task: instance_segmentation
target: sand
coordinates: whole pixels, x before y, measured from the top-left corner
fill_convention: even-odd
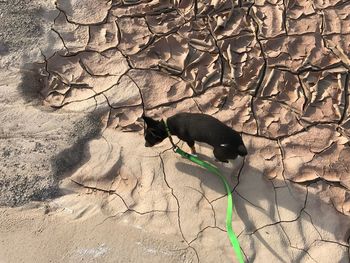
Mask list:
[[[227,164],[215,163],[211,148],[203,143],[196,146],[200,157],[217,164],[229,181],[236,207],[232,223],[247,262],[349,262],[350,258],[350,147],[349,70],[350,66],[349,19],[350,4],[346,1],[180,1],[79,1],[75,0],[41,1],[0,1],[0,262],[237,262],[225,231],[226,195],[219,179],[174,153],[168,140],[152,148],[144,148],[142,113],[161,119],[182,111],[201,112],[213,115],[241,133],[250,154]],[[179,141],[182,148],[189,151],[186,145]]]

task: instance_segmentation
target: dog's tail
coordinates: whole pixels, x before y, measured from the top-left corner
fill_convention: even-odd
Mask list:
[[[238,146],[237,150],[239,155],[242,156],[246,156],[248,153],[246,147],[242,144]]]

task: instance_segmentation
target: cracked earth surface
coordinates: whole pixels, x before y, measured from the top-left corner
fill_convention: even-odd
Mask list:
[[[57,38],[58,48],[49,54],[43,54],[42,68],[43,82],[40,92],[44,106],[60,113],[99,115],[103,126],[96,137],[86,139],[78,165],[59,174],[58,191],[64,195],[48,203],[48,211],[62,211],[69,214],[72,219],[83,221],[97,214],[101,217],[95,227],[95,232],[117,223],[124,224],[152,236],[159,234],[172,242],[167,247],[143,240],[135,243],[142,251],[138,257],[160,262],[159,254],[166,255],[171,262],[236,262],[226,234],[225,225],[226,199],[224,189],[218,178],[174,154],[168,141],[150,149],[144,147],[142,113],[162,119],[181,111],[201,112],[213,115],[241,133],[250,154],[231,163],[219,166],[230,183],[236,208],[232,223],[247,262],[298,262],[350,262],[350,212],[350,84],[350,2],[338,0],[174,1],[156,1],[58,0],[55,4],[56,13],[53,18],[51,33]],[[204,159],[213,160],[210,147],[200,144],[197,150]],[[76,153],[72,147],[61,153],[71,159]],[[133,263],[137,257],[129,257]]]

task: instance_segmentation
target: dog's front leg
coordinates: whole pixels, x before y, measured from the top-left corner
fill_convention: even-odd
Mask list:
[[[196,152],[194,144],[191,148],[190,146],[191,152],[192,155],[196,155]]]
[[[186,140],[186,142],[189,146],[191,150],[191,153],[192,155],[196,155],[196,152],[194,144],[195,146],[195,142],[191,140]]]

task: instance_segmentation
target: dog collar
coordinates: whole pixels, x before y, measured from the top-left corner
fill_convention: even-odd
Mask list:
[[[162,121],[164,124],[168,137],[173,147],[174,152],[177,148],[178,148],[173,141],[173,139],[172,139],[170,130],[167,124],[167,121],[163,120]]]
[[[164,120],[161,121],[164,123],[167,133],[167,134],[170,138],[171,134],[169,128],[166,121]]]

